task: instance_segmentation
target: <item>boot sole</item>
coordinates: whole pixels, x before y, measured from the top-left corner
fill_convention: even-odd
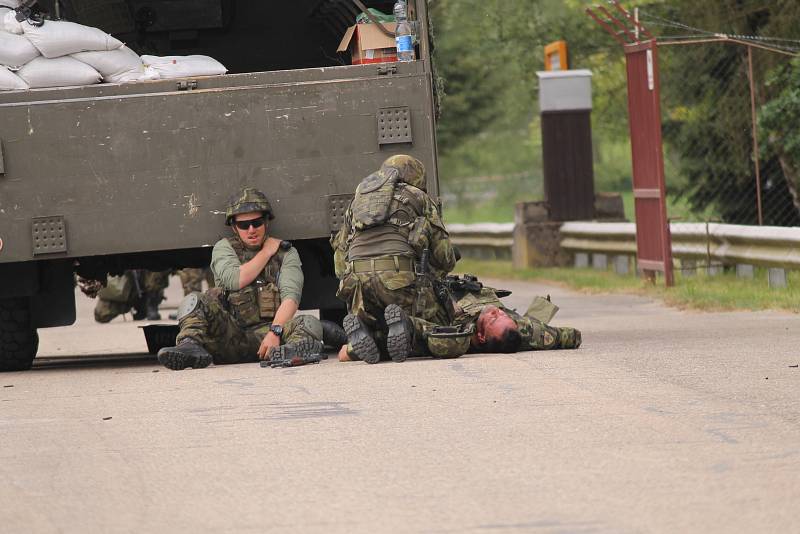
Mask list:
[[[387,344],[387,349],[390,356],[393,361],[398,363],[403,362],[407,359],[411,351],[412,336],[407,324],[405,315],[401,307],[393,303],[385,309],[384,315],[386,323],[388,327]]]
[[[344,320],[343,325],[348,338],[348,342],[359,358],[367,363],[374,364],[380,362],[380,352],[377,345],[357,316],[348,313]]]
[[[168,368],[174,370],[183,370],[187,368],[199,369],[207,367],[212,363],[212,359],[211,355],[192,355],[176,350],[174,346],[160,349],[157,356],[159,363]]]

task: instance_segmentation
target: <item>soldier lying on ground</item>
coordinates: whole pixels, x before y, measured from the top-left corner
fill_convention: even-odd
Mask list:
[[[164,290],[168,285],[169,271],[157,272],[142,270],[130,270],[125,272],[120,276],[109,276],[105,282],[79,278],[78,283],[83,293],[90,297],[98,299],[94,312],[95,320],[100,323],[108,323],[116,317],[133,310],[133,320],[161,320],[158,307],[163,299]]]
[[[481,287],[476,291],[458,291],[453,294],[454,321],[450,325],[444,327],[423,319],[407,315],[401,308],[394,305],[387,307],[386,314],[399,314],[403,318],[390,328],[388,335],[388,343],[405,351],[408,356],[432,356],[436,358],[456,358],[468,352],[481,353],[510,353],[533,350],[572,349],[578,348],[582,342],[580,330],[568,327],[552,327],[548,323],[559,309],[547,299],[536,297],[524,315],[505,307],[493,288]],[[348,357],[343,348],[340,352],[340,361],[347,361]]]
[[[407,313],[437,323],[447,322],[447,315],[430,288],[419,285],[413,269],[424,249],[429,250],[431,268],[442,276],[453,269],[457,260],[435,203],[425,191],[425,169],[420,161],[408,155],[397,155],[386,160],[379,170],[365,178],[359,185],[339,231],[332,239],[336,274],[341,280],[337,296],[347,304],[348,313],[344,323],[348,338],[348,357],[376,364],[385,353],[395,361],[403,361],[406,355],[386,346],[386,332],[390,325],[399,320],[399,315],[387,316],[383,313],[389,304],[396,304]]]
[[[211,267],[217,287],[203,294],[193,293],[183,299],[178,309],[180,332],[177,337],[177,346],[160,349],[158,356],[159,362],[174,370],[206,367],[212,362],[219,364],[253,362],[272,358],[290,359],[296,356],[308,356],[323,351],[323,324],[312,316],[295,316],[302,292],[303,280],[300,257],[291,244],[269,236],[269,224],[275,217],[265,194],[253,188],[247,188],[231,199],[226,211],[226,224],[232,226],[233,236],[217,241],[212,252]]]

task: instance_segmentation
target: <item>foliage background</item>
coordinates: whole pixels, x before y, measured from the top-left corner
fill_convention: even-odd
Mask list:
[[[594,110],[592,116],[596,191],[623,192],[628,217],[632,219],[631,176],[624,57],[620,46],[583,12],[589,2],[582,0],[431,0],[431,17],[436,37],[435,60],[444,94],[438,132],[441,178],[446,219],[450,222],[512,221],[514,202],[542,198],[541,145],[536,72],[543,67],[543,45],[562,38],[569,43],[570,68],[587,68],[593,72]],[[661,48],[661,73],[669,215],[687,220],[720,220],[750,224],[755,223],[755,179],[750,132],[751,123],[745,46],[709,44]],[[761,166],[767,224],[800,225],[796,170],[800,168],[800,136],[790,118],[800,116],[800,63],[785,55],[760,51],[754,55],[763,162]],[[637,3],[647,26],[659,36],[708,35],[712,32],[782,38],[767,44],[778,44],[790,53],[800,48],[800,3],[795,0],[653,0]]]

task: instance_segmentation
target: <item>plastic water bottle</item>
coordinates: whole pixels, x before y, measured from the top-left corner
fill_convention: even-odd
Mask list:
[[[397,0],[394,6],[394,13],[397,25],[395,32],[396,37],[397,59],[402,62],[415,61],[415,53],[413,44],[412,29],[408,21],[406,0]]]

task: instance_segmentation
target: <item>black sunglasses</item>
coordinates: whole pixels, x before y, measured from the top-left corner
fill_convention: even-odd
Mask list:
[[[240,230],[248,230],[251,226],[256,229],[259,228],[265,224],[265,219],[262,217],[254,219],[242,221],[235,221],[235,226]]]

